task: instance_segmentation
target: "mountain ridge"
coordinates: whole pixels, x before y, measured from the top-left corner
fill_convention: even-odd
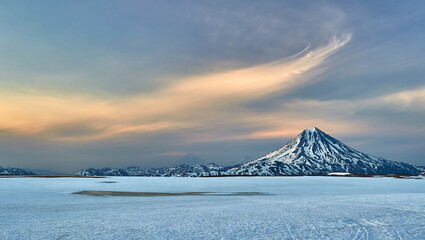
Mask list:
[[[210,163],[205,165],[196,164],[194,165],[182,164],[174,167],[152,168],[147,169],[133,166],[125,168],[109,168],[109,167],[98,169],[92,168],[81,170],[74,175],[81,176],[147,176],[154,177],[152,176],[163,177],[177,176],[184,177],[190,177],[213,176],[220,176],[224,167],[214,163]]]
[[[79,176],[181,176],[188,177],[211,176],[228,176],[249,175],[253,176],[310,175],[326,175],[333,172],[347,172],[359,174],[403,174],[416,175],[425,170],[421,167],[401,162],[392,161],[366,154],[352,148],[327,134],[316,127],[303,131],[295,138],[277,150],[255,160],[242,164],[225,167],[214,164],[201,165],[197,164],[190,166],[185,164],[170,168],[158,168],[144,169],[136,167],[130,167],[123,169],[113,169],[109,168],[97,169],[92,168],[83,170],[75,174]]]
[[[0,175],[37,175],[34,172],[25,170],[20,168],[0,167]]]

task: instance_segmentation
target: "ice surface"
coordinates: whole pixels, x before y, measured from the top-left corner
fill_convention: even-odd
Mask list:
[[[238,177],[216,178],[158,178],[136,177],[111,177],[102,179],[86,178],[0,178],[0,239],[423,239],[425,235],[425,180],[381,178],[329,177]],[[71,193],[86,190],[109,191],[160,192],[216,192],[220,193],[239,192],[263,192],[271,195],[223,196],[217,195],[195,196],[134,197],[124,196],[95,196],[77,195]]]
[[[351,173],[347,172],[333,172],[326,175],[333,176],[344,176],[351,175]]]

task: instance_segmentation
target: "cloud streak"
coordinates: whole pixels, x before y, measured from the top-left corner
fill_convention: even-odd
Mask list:
[[[0,97],[0,129],[3,133],[27,136],[36,136],[52,140],[92,140],[116,137],[131,134],[148,134],[156,132],[171,130],[202,127],[213,122],[221,117],[226,118],[230,121],[237,121],[232,114],[231,108],[249,102],[268,97],[275,93],[283,93],[308,82],[312,77],[319,73],[327,59],[339,49],[348,43],[351,38],[351,33],[346,33],[330,40],[328,44],[313,50],[307,49],[292,57],[257,66],[218,73],[207,74],[179,79],[158,90],[132,97],[120,98],[115,97],[29,90],[2,90]]]

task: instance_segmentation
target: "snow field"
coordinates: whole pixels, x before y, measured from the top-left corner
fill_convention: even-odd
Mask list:
[[[6,178],[0,179],[0,239],[203,239],[422,239],[425,234],[425,181],[410,179],[334,177],[237,177],[215,178],[157,178],[135,177],[112,177],[108,178]],[[235,196],[194,196],[138,197],[92,196],[76,195],[71,193],[84,190],[150,192],[263,192],[271,195]],[[106,180],[115,183],[101,183]]]

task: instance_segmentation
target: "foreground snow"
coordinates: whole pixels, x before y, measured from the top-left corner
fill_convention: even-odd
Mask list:
[[[156,178],[134,177],[111,177],[98,179],[68,178],[0,178],[0,239],[171,239],[343,239],[422,239],[425,234],[425,180],[378,178],[304,177],[239,177],[217,178]],[[218,195],[204,196],[168,196],[158,197],[94,196],[76,195],[71,193],[85,190],[147,192],[214,192],[221,193],[244,192],[261,192],[269,195],[227,196]]]

